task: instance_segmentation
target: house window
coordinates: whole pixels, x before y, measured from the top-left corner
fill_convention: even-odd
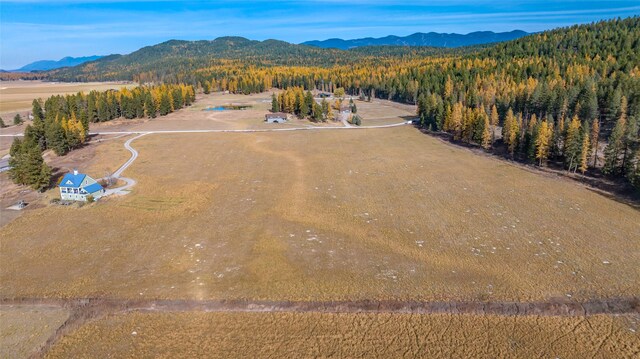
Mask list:
[[[74,194],[77,194],[78,193],[78,189],[76,188],[74,188],[73,192],[74,190]]]

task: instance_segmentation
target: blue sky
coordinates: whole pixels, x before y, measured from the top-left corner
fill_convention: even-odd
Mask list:
[[[0,0],[0,68],[13,69],[35,60],[56,59],[66,56],[104,55],[114,53],[129,53],[141,47],[172,39],[213,39],[220,36],[236,35],[258,40],[273,38],[296,43],[314,39],[376,37],[434,31],[464,33],[482,30],[507,31],[518,29],[532,32],[558,27],[616,17],[626,17],[640,14],[640,1],[540,0],[454,0],[408,1],[404,0],[368,1],[357,0],[287,1],[264,0],[254,1],[124,1],[22,0],[10,1]]]

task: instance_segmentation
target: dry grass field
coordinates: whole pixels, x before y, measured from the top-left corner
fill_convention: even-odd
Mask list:
[[[269,124],[264,122],[264,117],[271,107],[271,93],[265,93],[248,95],[216,94],[203,95],[199,94],[195,104],[183,110],[151,120],[123,120],[92,124],[91,131],[157,131],[194,129],[205,130],[225,130],[264,129],[320,126],[325,127],[343,127],[342,122],[313,123],[307,120],[301,120],[291,117],[291,121],[281,124]],[[396,104],[389,101],[376,100],[372,103],[357,101],[358,113],[363,119],[362,126],[384,125],[403,122],[410,117],[415,117],[415,106]],[[244,110],[230,111],[208,111],[204,109],[226,105],[245,105],[250,107]]]
[[[205,357],[210,358],[483,358],[631,358],[640,354],[640,342],[637,335],[628,329],[628,318],[600,316],[581,318],[535,317],[507,317],[460,315],[359,314],[229,313],[130,313],[110,316],[88,324],[60,341],[47,353],[46,358],[122,357],[185,358]]]
[[[408,126],[390,129],[242,134],[152,134],[133,142],[141,156],[124,174],[139,181],[130,196],[108,199],[82,209],[51,207],[34,210],[1,228],[0,293],[2,297],[68,297],[105,296],[123,298],[187,298],[196,299],[245,298],[279,300],[392,299],[445,300],[543,300],[556,297],[579,299],[637,295],[640,291],[640,251],[640,212],[564,179],[540,175],[506,163],[445,144]],[[59,220],[73,215],[74,221]]]
[[[10,184],[6,173],[0,174],[0,299],[21,298],[208,299],[248,299],[278,301],[389,300],[452,301],[554,301],[637,296],[640,291],[640,211],[566,179],[534,171],[439,141],[409,126],[381,129],[243,133],[149,134],[132,142],[140,156],[123,174],[138,181],[130,195],[104,199],[84,207],[48,205],[57,188],[40,195]],[[134,312],[108,315],[62,337],[48,353],[49,357],[328,357],[632,357],[640,355],[636,316],[561,317],[376,313],[362,314],[278,313]],[[318,126],[302,120],[272,125],[263,123],[270,94],[243,96],[214,94],[200,97],[194,106],[155,120],[121,120],[92,125],[91,131],[128,131],[284,128]],[[97,178],[114,170],[130,157],[122,145],[132,135],[95,137],[88,145],[61,158],[47,152],[46,162],[63,172],[76,168]],[[12,329],[0,334],[1,343],[12,343],[7,352],[20,357],[42,344],[60,322],[45,313],[32,316],[33,306],[6,314],[4,305],[0,312]],[[413,107],[377,101],[357,104],[365,126],[398,123],[414,115]],[[33,198],[34,205],[18,214],[4,210],[5,205],[24,197]],[[243,103],[254,107],[241,111],[211,112],[202,108]],[[49,321],[46,332],[28,329],[41,321]],[[319,126],[343,126],[339,122]]]
[[[122,87],[130,87],[135,85],[117,82],[100,82],[78,83],[47,82],[39,81],[20,81],[4,81],[0,82],[0,115],[11,114],[11,118],[5,118],[5,123],[11,123],[13,116],[16,112],[30,111],[33,99],[41,98],[44,99],[53,95],[58,95],[73,94],[81,91],[86,92],[93,90],[99,90],[118,89]]]
[[[39,306],[37,307],[13,306],[0,306],[0,357],[7,359],[14,358],[24,358],[33,352],[39,349],[60,325],[68,318],[69,314],[67,310],[54,307]]]

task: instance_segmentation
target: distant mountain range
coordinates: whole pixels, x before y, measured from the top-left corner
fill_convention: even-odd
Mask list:
[[[33,62],[10,72],[22,72],[41,71],[45,71],[65,67],[69,67],[76,66],[82,64],[86,62],[93,61],[100,59],[102,56],[93,55],[95,56],[77,57],[65,57],[58,61],[52,60],[44,60]]]
[[[366,38],[346,40],[337,38],[328,39],[323,41],[315,40],[305,42],[301,44],[325,48],[335,48],[345,50],[358,47],[367,46],[380,46],[384,45],[407,46],[445,47],[450,48],[500,42],[512,40],[528,35],[528,33],[520,30],[496,33],[491,31],[485,31],[473,32],[465,35],[453,33],[438,33],[434,32],[424,33],[417,33],[404,37],[393,36],[393,35],[380,38]]]

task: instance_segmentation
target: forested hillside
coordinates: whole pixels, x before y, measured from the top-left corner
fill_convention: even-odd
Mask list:
[[[303,44],[325,48],[336,48],[344,50],[354,48],[366,46],[418,46],[441,47],[459,47],[500,42],[512,40],[528,35],[525,31],[516,30],[508,32],[503,32],[481,31],[464,34],[428,32],[430,33],[416,33],[402,37],[393,35],[379,38],[365,38],[345,40],[344,39],[334,38],[321,41],[316,40],[303,42]]]
[[[364,47],[348,51],[314,48],[270,40],[260,42],[237,38],[222,38],[211,41],[173,41],[142,49],[129,55],[105,58],[87,65],[50,72],[51,79],[80,80],[100,80],[115,79],[190,83],[207,91],[222,90],[239,93],[255,93],[274,87],[332,90],[341,86],[351,95],[362,94],[418,105],[422,126],[437,131],[450,131],[457,140],[481,144],[490,149],[500,134],[491,130],[503,126],[504,143],[511,157],[544,165],[548,159],[564,162],[568,170],[585,172],[590,167],[603,168],[606,173],[625,177],[640,186],[638,136],[640,108],[640,16],[553,30],[494,45],[452,50],[427,48],[389,47]],[[606,150],[599,148],[604,143],[610,143]]]

